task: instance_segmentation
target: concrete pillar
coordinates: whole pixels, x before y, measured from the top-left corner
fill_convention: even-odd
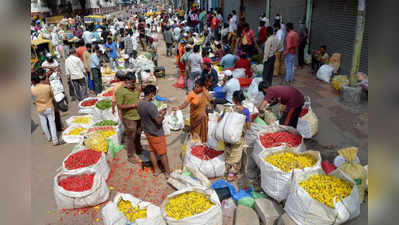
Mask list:
[[[312,11],[313,9],[313,0],[307,0],[306,5],[306,18],[305,25],[308,30],[308,37],[307,44],[306,44],[304,52],[307,53],[308,53],[309,49],[309,42],[311,30]]]
[[[357,82],[357,76],[360,60],[361,49],[362,47],[363,36],[365,25],[365,0],[358,0],[358,8],[357,17],[356,32],[355,36],[354,45],[352,56],[352,64],[350,78],[350,85],[352,86],[356,84]]]
[[[270,0],[266,0],[266,8],[265,12],[266,18],[268,18],[270,22],[271,26],[272,24],[272,22],[270,21],[272,21],[270,17]]]

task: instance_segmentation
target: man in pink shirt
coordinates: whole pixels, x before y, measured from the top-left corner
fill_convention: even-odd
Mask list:
[[[288,23],[286,24],[287,34],[284,53],[285,59],[286,71],[285,82],[289,84],[293,81],[295,69],[295,62],[296,48],[298,47],[299,43],[299,38],[298,34],[294,31],[292,23]]]

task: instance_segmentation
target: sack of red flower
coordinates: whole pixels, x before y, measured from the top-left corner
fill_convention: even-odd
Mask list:
[[[70,173],[76,173],[84,169],[89,168],[93,169],[102,175],[106,179],[108,178],[110,170],[106,160],[106,156],[104,152],[95,151],[84,146],[77,145],[73,152],[68,155],[65,159],[62,164],[62,171]]]
[[[91,168],[85,168],[80,171],[76,173],[65,172],[61,172],[56,175],[54,179],[54,194],[56,202],[58,209],[68,209],[83,208],[97,205],[104,202],[108,199],[109,195],[109,189],[105,181],[105,179],[102,175]]]
[[[197,168],[200,172],[209,178],[218,177],[223,176],[225,171],[225,157],[223,151],[218,151],[203,145],[195,144],[192,146],[187,146],[187,152],[186,152],[183,165],[187,167]]]
[[[95,108],[97,102],[103,98],[95,97],[88,97],[79,102],[79,113],[83,113],[89,114],[93,113],[93,109]]]
[[[252,156],[259,168],[262,162],[262,160],[259,156],[260,153],[264,151],[283,149],[286,147],[292,148],[294,152],[302,152],[306,150],[306,147],[303,141],[303,138],[297,130],[293,127],[274,124],[275,125],[268,126],[257,134],[257,139],[254,146],[254,150]]]

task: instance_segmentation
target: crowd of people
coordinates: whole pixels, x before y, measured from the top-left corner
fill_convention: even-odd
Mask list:
[[[160,172],[156,156],[160,154],[162,163],[168,175],[170,171],[168,164],[166,139],[162,127],[166,111],[159,111],[151,101],[156,95],[157,89],[154,85],[138,86],[135,72],[123,72],[118,69],[118,60],[126,56],[133,63],[140,51],[149,53],[156,66],[159,53],[157,33],[161,33],[165,43],[166,57],[176,56],[177,68],[184,81],[181,87],[186,90],[186,100],[179,106],[172,107],[172,110],[182,110],[190,105],[190,131],[193,137],[198,137],[204,144],[208,140],[208,113],[217,109],[217,105],[231,104],[235,110],[246,116],[246,124],[244,130],[250,126],[249,110],[242,105],[245,95],[238,79],[231,72],[236,69],[244,69],[245,77],[250,78],[256,77],[251,68],[251,60],[263,65],[262,81],[257,88],[266,96],[259,108],[260,112],[277,103],[284,105],[280,124],[296,127],[299,115],[304,103],[304,97],[292,84],[295,68],[294,63],[297,50],[306,39],[306,33],[299,35],[294,30],[292,23],[283,24],[278,15],[272,25],[263,13],[260,17],[259,28],[257,36],[243,17],[238,18],[237,13],[233,10],[225,22],[221,9],[208,11],[202,10],[195,6],[186,12],[180,9],[175,12],[165,11],[158,15],[145,16],[141,13],[128,12],[129,18],[108,17],[101,23],[84,24],[81,17],[61,20],[57,25],[48,25],[40,20],[32,22],[32,39],[45,38],[47,32],[57,54],[53,55],[49,52],[39,53],[39,61],[32,65],[32,91],[42,127],[47,138],[55,145],[60,144],[55,129],[57,105],[52,102],[54,97],[47,78],[57,70],[68,82],[71,99],[79,101],[102,92],[102,67],[108,64],[113,71],[117,71],[113,83],[114,94],[113,99],[113,112],[117,111],[125,131],[125,141],[129,162],[136,163],[140,160],[138,156],[142,151],[140,139],[143,130],[150,145],[150,158],[157,176]],[[237,178],[241,157],[236,156],[242,154],[244,138],[240,143],[233,145],[226,144],[226,176],[230,181]],[[273,77],[280,74],[284,58],[286,70],[285,85],[272,86]],[[218,88],[224,93],[224,97],[216,97],[211,93]],[[61,60],[65,60],[65,69],[61,71],[55,55]],[[219,81],[216,65],[224,72],[223,80]],[[140,100],[140,93],[144,93],[144,98]]]

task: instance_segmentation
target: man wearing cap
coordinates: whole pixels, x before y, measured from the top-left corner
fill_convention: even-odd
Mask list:
[[[216,98],[214,102],[214,104],[220,104],[233,103],[233,94],[235,91],[239,91],[241,87],[239,82],[238,79],[234,78],[231,70],[226,70],[224,73],[223,87],[223,91],[225,94],[225,98],[221,99],[222,98]]]

